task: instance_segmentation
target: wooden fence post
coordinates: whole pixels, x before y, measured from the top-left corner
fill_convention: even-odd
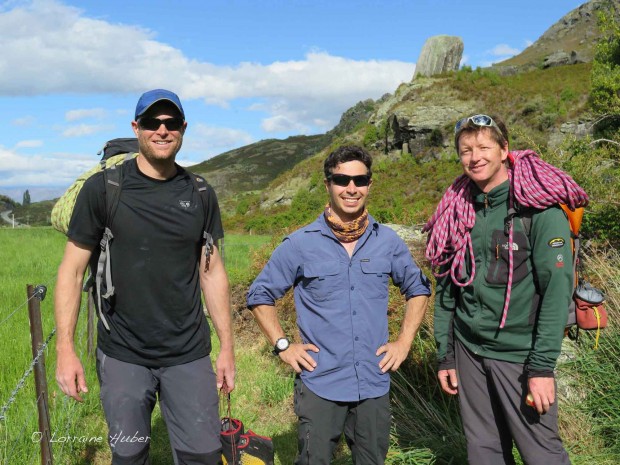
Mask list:
[[[48,397],[44,354],[42,353],[34,367],[34,374],[38,414],[39,429],[41,434],[40,446],[41,450],[41,465],[53,465],[53,459],[51,445],[51,436],[48,403]],[[39,286],[34,290],[32,285],[27,285],[28,305],[33,359],[36,358],[38,352],[43,343],[43,335],[41,318],[40,301],[45,297],[45,287]]]

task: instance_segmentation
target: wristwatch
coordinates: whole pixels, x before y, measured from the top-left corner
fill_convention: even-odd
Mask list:
[[[290,341],[286,337],[282,337],[278,339],[277,339],[274,346],[272,353],[277,356],[278,355],[282,352],[288,349],[290,345]]]

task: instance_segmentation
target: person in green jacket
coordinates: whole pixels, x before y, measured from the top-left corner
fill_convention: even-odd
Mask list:
[[[425,230],[430,231],[426,255],[437,270],[434,329],[439,361],[438,377],[442,390],[451,395],[458,394],[469,462],[476,465],[514,464],[513,440],[525,464],[563,465],[571,463],[559,435],[554,369],[560,350],[572,292],[573,272],[569,224],[555,197],[549,197],[537,182],[544,178],[540,173],[551,165],[531,164],[529,178],[513,169],[509,159],[523,156],[530,161],[534,152],[509,152],[507,127],[498,117],[475,115],[460,120],[455,127],[455,144],[464,172],[447,191]],[[515,192],[527,192],[532,205],[546,205],[532,212],[531,229],[527,235],[517,213],[519,205]],[[571,178],[557,169],[556,175],[574,184]]]

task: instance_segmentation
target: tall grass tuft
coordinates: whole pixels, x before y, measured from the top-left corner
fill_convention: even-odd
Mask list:
[[[414,361],[406,364],[392,375],[392,389],[393,433],[400,449],[421,454],[431,454],[427,461],[396,462],[394,463],[463,464],[467,464],[465,444],[459,412],[457,398],[443,394],[436,379],[435,367],[436,363],[432,341],[428,336],[424,341],[423,334],[414,350]]]
[[[603,330],[598,344],[598,348],[594,349],[594,333],[582,331],[574,348],[574,357],[561,367],[567,378],[571,380],[570,386],[574,393],[568,401],[560,399],[561,417],[571,421],[564,421],[562,432],[572,457],[574,465],[587,464],[620,464],[620,253],[615,248],[607,247],[584,247],[582,256],[586,277],[596,286],[603,290],[606,296],[606,308],[608,312],[608,327]]]

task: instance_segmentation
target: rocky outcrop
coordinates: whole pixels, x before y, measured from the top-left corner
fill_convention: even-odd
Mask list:
[[[565,50],[570,55],[574,52],[578,60],[588,62],[592,60],[597,39],[600,35],[597,16],[599,11],[606,7],[606,0],[590,0],[571,11],[554,24],[537,40],[518,55],[502,62],[492,66],[503,74],[512,74],[512,68],[516,67],[520,71],[538,68],[551,56],[559,50]],[[558,62],[554,59],[555,64],[572,64],[570,59],[566,62]],[[616,9],[616,20],[620,20],[620,9]]]
[[[423,243],[426,241],[426,233],[422,233],[422,226],[413,226],[396,224],[392,224],[384,223],[384,226],[388,227],[396,232],[398,236],[406,242],[410,242]]]
[[[549,55],[544,59],[542,64],[543,68],[548,68],[556,66],[569,65],[586,62],[585,60],[579,56],[579,55],[576,51],[572,51],[569,53],[562,51],[558,51]]]
[[[366,122],[371,114],[375,109],[375,102],[371,99],[358,102],[358,103],[344,112],[341,117],[339,123],[331,130],[327,132],[327,136],[340,136],[350,132],[361,122]],[[389,98],[389,94],[385,94],[379,101]]]
[[[417,157],[420,152],[429,147],[445,147],[451,145],[450,130],[444,130],[465,114],[470,114],[477,110],[477,102],[461,100],[454,92],[430,92],[430,88],[439,83],[446,78],[437,77],[433,78],[414,80],[409,83],[401,84],[394,94],[377,106],[375,113],[369,118],[369,122],[378,126],[386,120],[389,127],[387,147],[382,146],[374,148],[390,151],[396,149]],[[383,140],[379,144],[386,144]]]
[[[580,121],[564,123],[558,128],[551,131],[548,142],[550,147],[556,147],[562,144],[567,137],[573,137],[579,139],[583,138],[587,136],[592,136],[594,132],[594,120],[591,118]]]
[[[429,37],[425,43],[420,54],[415,71],[414,78],[419,75],[428,76],[432,76],[458,70],[464,49],[464,44],[460,37],[444,35]]]

